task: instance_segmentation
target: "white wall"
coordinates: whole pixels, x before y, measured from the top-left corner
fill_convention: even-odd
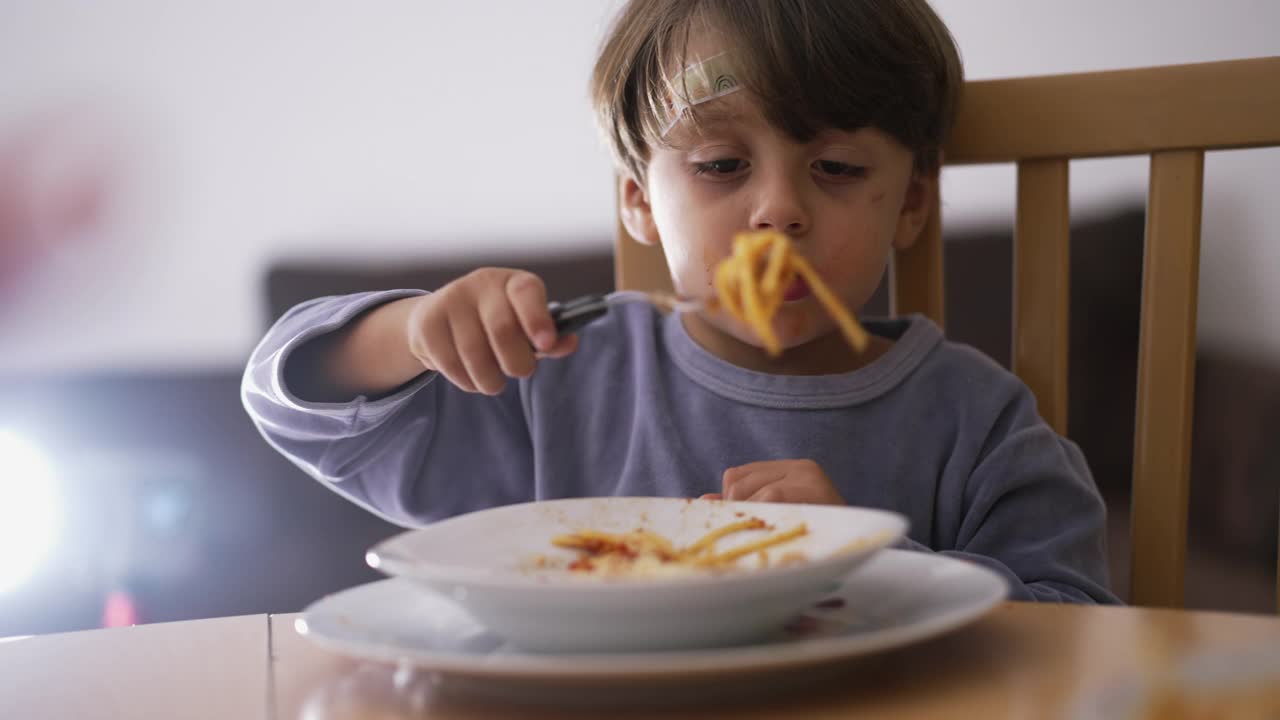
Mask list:
[[[108,221],[93,242],[75,245],[0,297],[0,372],[78,368],[223,366],[239,364],[260,330],[261,274],[271,258],[316,256],[380,260],[500,250],[535,238],[563,246],[611,233],[610,167],[589,117],[585,88],[592,55],[617,0],[392,0],[370,3],[312,0],[173,2],[162,0],[8,0],[0,13],[0,135],[47,113],[73,108],[84,136],[116,148],[120,190]],[[1088,70],[1280,54],[1280,3],[1260,0],[1138,0],[1078,0],[1071,4],[1022,0],[934,0],[957,37],[971,78]],[[1202,338],[1280,356],[1280,320],[1267,308],[1280,306],[1280,211],[1272,196],[1280,165],[1276,150],[1212,156],[1207,165],[1201,316]],[[948,222],[973,223],[1012,217],[1013,175],[1007,168],[949,170],[945,183]],[[1146,163],[1128,158],[1073,165],[1073,203],[1083,211],[1144,195]]]
[[[592,125],[586,96],[587,72],[610,8],[596,0],[478,2],[415,0],[366,3],[331,0],[220,0],[212,2],[153,0],[8,0],[0,19],[0,128],[72,102],[109,125],[105,132],[127,147],[119,211],[106,236],[31,279],[0,313],[0,369],[239,364],[260,330],[261,273],[271,257],[321,255],[372,259],[443,255],[535,238],[607,236],[611,212],[610,165]]]

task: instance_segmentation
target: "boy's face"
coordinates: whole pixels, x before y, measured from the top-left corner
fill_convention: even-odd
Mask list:
[[[887,134],[874,128],[824,131],[811,141],[801,144],[767,123],[751,93],[740,90],[697,106],[701,125],[696,129],[685,119],[673,127],[666,138],[672,147],[653,149],[644,186],[628,180],[623,189],[623,218],[631,234],[642,242],[662,244],[678,294],[702,297],[712,294],[713,269],[731,253],[733,235],[741,230],[774,228],[785,232],[831,288],[855,313],[867,302],[880,281],[893,248],[911,245],[924,225],[937,178],[914,173],[914,153]],[[836,331],[835,326],[811,292],[801,283],[791,288],[775,319],[775,329],[784,348],[795,347]],[[759,346],[754,334],[722,313],[703,314],[698,320],[749,345]],[[690,46],[691,58],[708,58],[719,52],[713,44],[694,41]]]

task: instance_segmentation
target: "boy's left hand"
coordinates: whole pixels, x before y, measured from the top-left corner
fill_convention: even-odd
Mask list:
[[[845,501],[821,467],[811,459],[756,462],[728,469],[723,474],[722,493],[703,494],[702,498],[766,502],[846,505]]]

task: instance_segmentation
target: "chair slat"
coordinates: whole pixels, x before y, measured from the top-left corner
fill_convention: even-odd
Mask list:
[[[944,310],[943,251],[940,195],[935,193],[931,206],[930,216],[916,243],[909,249],[895,253],[891,269],[890,311],[895,318],[917,312],[926,316],[943,328],[945,317]]]
[[[956,125],[946,149],[947,164],[1014,162],[1031,158],[1130,155],[1175,149],[1221,149],[1280,145],[1280,63],[1280,57],[1101,72],[967,82]]]
[[[1068,315],[1070,274],[1068,161],[1064,159],[1022,161],[1017,165],[1017,198],[1014,240],[1013,370],[1035,394],[1041,415],[1059,434],[1065,435],[1067,430]]]
[[[615,242],[615,287],[621,290],[650,290],[671,291],[671,280],[664,255],[660,247],[643,245],[633,240],[619,219],[616,231]]]
[[[1199,256],[1204,156],[1203,151],[1172,151],[1152,154],[1144,259],[1133,483],[1131,600],[1134,604],[1174,607],[1183,606],[1186,553]]]

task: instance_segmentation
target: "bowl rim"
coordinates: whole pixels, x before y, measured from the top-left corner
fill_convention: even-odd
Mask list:
[[[609,497],[567,498],[511,504],[458,515],[421,528],[405,531],[372,546],[365,555],[368,565],[386,574],[425,582],[435,586],[497,590],[516,590],[549,595],[568,593],[574,594],[609,595],[662,590],[700,592],[713,587],[727,591],[808,577],[842,577],[840,573],[905,538],[910,521],[899,512],[862,506],[806,506],[822,512],[851,512],[879,517],[889,525],[885,531],[848,541],[854,548],[837,550],[826,556],[794,565],[768,567],[738,573],[708,574],[658,578],[586,578],[562,582],[548,582],[545,574],[451,565],[411,558],[396,550],[407,536],[428,532],[445,524],[472,520],[473,516],[500,510],[510,511],[533,506],[545,507],[617,500],[640,500],[677,503],[702,502],[722,504],[735,509],[776,508],[779,504],[720,500],[693,500],[684,498],[627,496]]]

